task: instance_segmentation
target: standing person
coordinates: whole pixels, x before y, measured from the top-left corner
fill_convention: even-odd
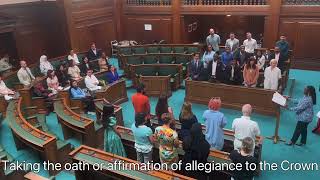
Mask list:
[[[241,68],[242,70],[243,68],[247,62],[248,58],[249,58],[249,54],[245,51],[245,46],[243,45],[241,45],[239,49],[235,52],[234,51],[234,55],[233,57],[239,61],[237,62],[238,64]]]
[[[286,41],[286,37],[285,35],[281,35],[280,38],[280,40],[276,42],[276,46],[279,47],[281,53],[284,57],[284,59],[288,59],[289,57],[289,44],[287,40]]]
[[[252,106],[249,104],[245,104],[244,106],[243,104],[242,110],[243,116],[240,118],[235,118],[232,124],[232,129],[234,132],[234,138],[235,136],[234,144],[234,148],[235,150],[239,150],[241,149],[242,141],[247,137],[249,137],[253,139],[254,141],[256,138],[256,136],[260,136],[260,130],[257,122],[254,121],[250,119],[250,117],[252,113]],[[250,155],[254,155],[254,147],[253,150]],[[256,145],[252,146],[255,147],[255,146]],[[261,140],[262,142],[262,137]]]
[[[200,54],[198,53],[194,53],[193,56],[193,60],[189,65],[189,73],[192,80],[200,80],[200,74],[203,70],[203,64],[199,59]]]
[[[225,52],[222,53],[221,58],[222,61],[225,67],[226,66],[233,60],[233,53],[231,51],[229,46],[228,46],[225,48]]]
[[[247,137],[242,140],[241,148],[238,150],[233,150],[230,154],[229,156],[233,164],[241,164],[242,166],[241,170],[237,171],[237,170],[232,171],[232,178],[235,180],[253,180],[254,174],[255,176],[255,172],[256,171],[245,168],[247,163],[252,164],[259,164],[258,159],[252,156],[254,149],[254,139],[251,138],[251,137]]]
[[[95,43],[93,43],[92,42],[91,47],[88,52],[87,56],[89,60],[89,61],[99,59],[101,57],[101,53],[96,47]]]
[[[281,52],[279,47],[275,47],[274,50],[274,51],[275,52],[271,53],[270,58],[272,59],[276,59],[278,64],[278,66],[281,70],[282,71],[286,70],[285,69],[284,65],[286,60],[287,60],[286,57],[285,58]]]
[[[256,40],[252,38],[252,34],[249,32],[247,32],[246,35],[247,39],[245,41],[244,39],[243,45],[245,46],[245,50],[248,54],[249,52],[249,56],[253,56],[254,54],[254,50],[258,48],[257,43],[257,41]]]
[[[71,98],[74,98],[79,99],[86,105],[85,112],[89,114],[95,114],[94,112],[95,110],[95,106],[92,97],[87,95],[78,85],[77,81],[73,80],[72,82],[71,80],[71,85],[70,90]]]
[[[80,62],[77,55],[74,51],[74,50],[71,49],[69,55],[68,56],[68,60],[71,61],[71,60],[75,61],[75,62],[77,65],[81,63]]]
[[[260,71],[262,71],[262,73],[265,69],[265,67],[266,63],[265,63],[267,59],[266,58],[265,54],[262,54],[261,50],[257,50],[255,58],[256,58],[258,67],[259,67]]]
[[[13,90],[9,89],[6,85],[4,81],[2,80],[3,76],[1,72],[0,74],[0,94],[2,97],[3,95],[6,101],[7,99],[7,101],[19,96],[19,94]]]
[[[307,139],[307,129],[310,122],[312,122],[314,113],[313,107],[316,103],[316,95],[315,88],[312,86],[307,86],[304,90],[304,96],[299,100],[288,98],[288,100],[292,100],[295,104],[296,102],[298,104],[294,107],[289,108],[290,111],[294,111],[296,113],[297,121],[298,121],[293,135],[290,142],[286,144],[290,146],[295,145],[302,146],[306,145]],[[301,134],[301,140],[299,144],[296,144],[296,142],[300,136]]]
[[[208,158],[210,151],[210,145],[206,140],[204,135],[202,131],[202,125],[199,123],[195,123],[191,126],[190,131],[190,135],[186,137],[183,141],[183,149],[185,153],[183,157],[182,164],[182,171],[183,169],[185,175],[192,177],[199,180],[205,180],[206,178],[206,173],[205,175],[203,171],[198,171],[186,170],[185,168],[187,163],[191,163],[190,164],[194,161],[205,164],[208,162]]]
[[[27,65],[26,61],[22,60],[21,62],[20,60],[20,65],[21,67],[17,73],[18,78],[21,84],[23,84],[25,86],[30,86],[31,84],[35,79],[35,78],[32,73],[30,69],[27,66]]]
[[[160,95],[160,96],[157,103],[155,110],[155,112],[159,122],[159,125],[163,125],[163,120],[161,118],[162,114],[167,113],[171,114],[173,119],[174,119],[173,116],[173,112],[171,107],[169,107],[168,103],[168,99],[166,95]]]
[[[59,85],[59,82],[57,76],[56,76],[54,71],[52,70],[48,70],[47,75],[48,73],[47,78],[47,80],[46,80],[48,88],[48,90],[51,90],[53,94],[57,94],[59,90],[60,90],[64,89]]]
[[[149,99],[145,94],[144,90],[144,86],[143,84],[139,84],[136,90],[138,92],[131,97],[132,102],[135,112],[135,114],[140,113],[145,113],[149,115],[150,113],[150,104]]]
[[[162,126],[158,126],[155,130],[155,134],[154,135],[157,142],[158,140],[159,146],[159,154],[160,162],[167,165],[168,169],[171,169],[171,165],[174,163],[177,163],[179,159],[178,154],[178,148],[179,144],[178,135],[176,131],[171,128],[171,124],[174,120],[172,119],[172,115],[168,113],[166,113],[162,115],[161,120],[162,118],[164,123]]]
[[[101,119],[102,124],[105,129],[104,138],[104,150],[107,152],[118,155],[119,156],[126,157],[126,153],[123,146],[121,139],[121,135],[118,131],[116,123],[117,123],[117,120],[115,116],[114,110],[114,106],[110,104],[107,104],[103,106],[102,120]]]
[[[110,71],[107,72],[106,75],[107,82],[110,84],[119,80],[119,76],[117,72],[115,67],[114,66],[110,66]]]
[[[236,37],[235,39],[235,35],[232,31],[229,36],[230,38],[226,40],[225,46],[228,47],[230,47],[230,51],[233,52],[234,52],[238,49],[239,45],[239,41]]]
[[[53,66],[51,64],[48,60],[46,55],[42,55],[40,58],[40,69],[41,73],[45,75],[46,77],[47,75],[47,71],[49,70],[53,70]]]
[[[258,78],[259,78],[259,68],[256,63],[256,59],[252,56],[248,61],[244,68],[243,72],[244,84],[247,87],[256,87]]]
[[[184,103],[181,110],[179,117],[179,121],[181,124],[181,128],[178,134],[180,140],[184,140],[185,137],[190,136],[190,130],[193,124],[197,123],[198,122],[197,117],[193,114],[192,109],[192,104],[189,102],[184,102]]]
[[[77,65],[76,65],[75,61],[71,60],[72,61],[69,61],[68,73],[71,77],[71,79],[78,81],[82,78],[81,77],[80,72],[81,72]]]
[[[314,133],[320,135],[320,110],[317,114],[318,121],[316,127],[311,131]]]
[[[238,64],[236,59],[232,60],[230,64],[226,66],[225,70],[226,82],[227,84],[234,85],[241,85],[243,81],[242,78],[241,68]]]
[[[211,45],[207,45],[207,47],[205,53],[203,54],[202,61],[205,69],[209,68],[208,67],[208,64],[212,61],[213,61],[215,53],[213,50],[212,46]]]
[[[87,71],[87,74],[84,81],[85,81],[85,84],[87,88],[91,91],[96,91],[101,89],[103,87],[99,86],[99,82],[98,80],[93,73],[93,70],[89,69]]]
[[[83,57],[82,62],[80,65],[81,76],[82,75],[86,75],[87,74],[87,70],[89,69],[93,69],[89,62],[88,58],[87,57]]]
[[[151,161],[152,161],[152,151],[153,147],[152,143],[154,142],[153,133],[151,128],[145,125],[148,121],[147,118],[147,114],[143,113],[139,113],[135,115],[135,122],[131,127],[135,141],[135,145],[134,146],[136,150],[137,157],[137,161],[141,162],[142,163],[147,163]]]
[[[219,55],[217,51],[214,56],[214,60],[210,62],[208,68],[208,72],[207,77],[208,75],[209,82],[224,82],[225,78],[225,73],[224,71],[225,67],[221,60],[220,56]]]
[[[211,45],[213,49],[215,52],[219,51],[220,37],[218,34],[215,34],[215,31],[212,27],[209,31],[209,36],[207,36],[206,40],[206,44],[209,45]]]
[[[227,120],[224,115],[224,114],[219,111],[219,110],[221,106],[221,102],[220,98],[212,98],[209,102],[208,106],[209,110],[206,110],[202,116],[205,122],[206,131],[205,133],[206,139],[210,145],[212,149],[221,150],[223,150],[222,149],[224,145],[224,133],[223,129],[226,125],[227,124]]]
[[[281,71],[277,66],[277,61],[274,59],[273,58],[270,62],[270,66],[265,69],[264,76],[264,89],[277,90],[278,90],[279,84],[279,82],[282,76],[281,75]]]

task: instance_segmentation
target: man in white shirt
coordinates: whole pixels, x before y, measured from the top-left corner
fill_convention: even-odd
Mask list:
[[[247,38],[248,39],[244,40],[243,45],[245,46],[245,50],[247,53],[254,54],[254,50],[258,48],[257,43],[257,41],[256,40],[252,38],[252,34],[249,32],[246,33]]]
[[[234,149],[236,150],[240,150],[242,144],[242,140],[247,137],[249,137],[253,139],[255,142],[256,136],[260,136],[260,130],[258,125],[257,122],[251,120],[250,117],[250,116],[252,112],[252,106],[249,104],[245,104],[242,108],[243,117],[234,119],[233,123],[232,124],[232,128],[235,133],[234,136],[235,136],[234,145]],[[252,154],[254,152],[253,150]]]
[[[265,69],[264,76],[264,89],[277,90],[278,90],[278,87],[279,81],[281,78],[281,71],[277,66],[277,61],[276,59],[272,59],[270,62],[270,66]]]
[[[21,67],[17,73],[18,78],[21,84],[23,84],[25,86],[30,86],[33,80],[34,82],[35,78],[30,70],[27,66],[27,65],[26,61],[22,61],[24,60],[20,61],[20,65]]]
[[[235,39],[235,34],[232,32],[231,31],[229,38],[230,36],[230,38],[226,40],[225,46],[228,47],[230,47],[231,52],[233,52],[237,50],[239,46],[239,41],[236,37]]]
[[[213,49],[213,51],[217,52],[218,50],[219,52],[220,37],[217,33],[216,35],[215,32],[213,28],[212,27],[209,31],[210,35],[208,37],[207,35],[206,41],[207,45],[211,45]]]
[[[0,72],[10,70],[8,69],[12,69],[12,65],[10,65],[9,60],[9,56],[10,55],[6,54],[0,59]]]
[[[101,86],[98,86],[99,82],[97,78],[93,75],[93,70],[89,69],[88,71],[87,69],[87,76],[85,78],[85,84],[87,88],[91,91],[93,91],[100,90],[101,88]]]

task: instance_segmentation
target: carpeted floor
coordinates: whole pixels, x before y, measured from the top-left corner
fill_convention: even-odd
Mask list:
[[[320,146],[320,137],[311,133],[311,129],[316,125],[316,118],[309,126],[307,146],[303,147],[288,147],[283,143],[275,144],[270,140],[264,139],[262,160],[271,163],[277,163],[279,167],[277,171],[263,171],[260,177],[254,178],[260,180],[272,180],[276,179],[287,180],[291,179],[296,180],[303,179],[314,180],[318,180],[320,176],[320,154],[318,150]],[[17,151],[14,142],[10,128],[5,120],[0,127],[0,143],[17,161],[40,162],[40,160],[35,153],[28,149]],[[293,97],[300,98],[303,94],[303,88],[307,85],[314,85],[318,89],[320,82],[319,82],[320,72],[296,70],[290,70],[290,78],[296,80],[296,82],[293,93]],[[279,133],[281,137],[286,140],[290,139],[296,123],[295,114],[286,110],[281,110],[281,120]],[[251,118],[259,123],[260,128],[264,137],[273,135],[275,126],[275,118],[254,114]],[[317,163],[319,167],[319,171],[305,171],[281,170],[281,161],[287,160],[293,163]],[[122,104],[125,126],[130,127],[134,120],[134,113],[130,98],[135,91],[134,89],[128,89],[128,93],[129,101]],[[185,90],[181,89],[173,93],[172,97],[169,100],[169,105],[173,108],[175,117],[177,118],[184,100]],[[62,131],[60,126],[57,121],[55,113],[51,113],[47,118],[47,124],[49,129],[56,134],[59,138],[63,139]],[[221,111],[226,115],[228,122],[226,128],[230,129],[234,118],[241,116],[241,112],[236,110],[222,109]],[[203,122],[202,117],[202,113],[208,108],[204,105],[193,104],[193,110],[200,122]],[[70,172],[61,172],[56,177],[57,180],[72,180],[76,178]],[[158,98],[150,98],[150,100],[153,114],[154,110]],[[76,147],[80,145],[78,141],[70,138],[69,142]],[[48,172],[42,170],[38,173],[43,176],[48,177]],[[319,103],[314,108],[316,113],[320,108]],[[113,59],[113,65],[118,66],[117,61]],[[128,86],[130,86],[131,81],[128,81]]]

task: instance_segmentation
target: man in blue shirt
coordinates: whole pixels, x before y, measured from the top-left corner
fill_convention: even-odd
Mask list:
[[[225,49],[225,52],[222,53],[221,58],[222,61],[225,66],[227,66],[233,59],[233,54],[230,50],[230,47],[227,46]]]

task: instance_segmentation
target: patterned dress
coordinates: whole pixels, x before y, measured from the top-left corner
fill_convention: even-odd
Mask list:
[[[115,117],[110,117],[110,121],[106,129],[105,128],[104,141],[104,147],[105,151],[110,153],[118,155],[124,157],[126,157],[126,153],[123,146],[121,139],[118,134],[114,131],[113,127],[115,126],[117,121]]]
[[[159,143],[159,155],[161,163],[166,163],[170,169],[171,164],[174,163],[178,162],[178,150],[174,145],[174,141],[178,136],[179,135],[175,131],[170,128],[164,126],[160,126],[155,129],[155,133],[157,140]]]

